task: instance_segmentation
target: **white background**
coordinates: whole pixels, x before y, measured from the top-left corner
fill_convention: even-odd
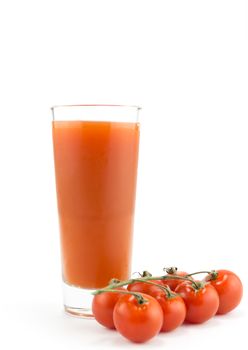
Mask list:
[[[88,103],[106,103],[137,104],[142,106],[141,138],[133,262],[133,271],[147,269],[160,274],[164,266],[175,265],[190,272],[201,269],[226,268],[237,271],[247,288],[248,174],[248,106],[247,102],[248,84],[248,7],[245,1],[211,0],[97,1],[58,1],[9,1],[1,1],[0,10],[0,166],[0,299],[0,348],[5,349],[43,349],[119,348],[137,348],[114,332],[106,330],[95,322],[72,318],[63,314],[61,293],[59,240],[52,154],[50,106],[55,104]],[[240,338],[244,350],[247,346],[247,293],[239,307],[227,316],[218,317],[201,326],[184,326],[172,333],[161,335],[145,345],[146,348],[191,349],[208,349],[213,345],[233,349]]]

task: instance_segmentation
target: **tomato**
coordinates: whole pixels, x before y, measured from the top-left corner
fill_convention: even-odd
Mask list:
[[[139,293],[148,301],[142,304],[139,303],[135,296],[126,294],[120,297],[115,306],[113,316],[115,327],[119,331],[121,335],[134,342],[141,343],[147,341],[159,333],[163,323],[163,312],[161,307],[156,299],[151,296],[146,294]]]
[[[216,290],[219,296],[220,303],[218,309],[217,314],[225,314],[229,312],[235,308],[240,302],[242,298],[243,291],[243,287],[241,282],[238,276],[234,273],[230,271],[226,270],[216,270],[217,274],[215,278],[213,275],[211,280],[211,274],[206,277],[206,278]]]
[[[161,288],[152,284],[147,283],[143,282],[135,282],[133,283],[128,285],[127,289],[130,291],[144,293],[152,296],[157,293],[161,291]],[[163,282],[160,280],[153,280],[151,282],[164,286]]]
[[[166,279],[162,281],[165,285],[169,286],[169,288],[173,291],[175,290],[178,285],[185,281],[178,279]],[[189,273],[182,271],[177,271],[177,269],[175,268],[168,268],[170,269],[166,269],[167,275],[173,277],[173,275],[176,276],[183,277],[187,275]]]
[[[113,312],[115,305],[118,300],[123,294],[119,293],[111,292],[104,292],[102,293],[94,296],[92,303],[92,311],[95,318],[99,323],[108,328],[113,329],[115,328],[113,320]],[[126,290],[123,288],[116,288],[119,290]]]
[[[195,288],[193,282],[185,282],[180,284],[176,289],[176,293],[179,293],[183,299],[186,305],[187,310],[186,315],[185,321],[192,323],[202,323],[208,320],[215,315],[218,309],[219,305],[219,298],[218,294],[215,289],[210,283],[206,283],[195,281],[199,288]],[[202,284],[202,286],[199,285]]]
[[[186,308],[185,304],[183,300],[180,296],[176,294],[172,294],[171,296],[166,295],[166,293],[162,291],[155,293],[154,296],[155,298],[159,303],[163,311],[164,319],[163,324],[161,330],[161,332],[168,332],[173,330],[178,327],[184,322],[186,315]]]

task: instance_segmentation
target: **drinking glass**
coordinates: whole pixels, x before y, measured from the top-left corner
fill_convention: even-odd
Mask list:
[[[53,120],[52,125],[55,172],[60,233],[63,287],[64,305],[65,311],[71,314],[84,317],[92,317],[91,304],[93,290],[106,286],[112,278],[123,280],[130,276],[134,214],[140,126],[138,120],[140,107],[120,105],[65,105],[52,107]]]

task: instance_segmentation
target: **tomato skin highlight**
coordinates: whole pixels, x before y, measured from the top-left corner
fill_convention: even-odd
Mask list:
[[[184,302],[182,298],[178,295],[174,295],[170,297],[169,297],[162,291],[161,291],[155,295],[154,296],[155,298],[159,303],[163,311],[164,317],[163,324],[161,329],[160,332],[169,332],[175,329],[181,325],[182,325],[185,319],[186,315],[186,307]]]
[[[218,309],[219,305],[219,297],[217,292],[213,286],[208,283],[202,288],[198,290],[193,289],[191,282],[185,282],[181,284],[176,288],[176,293],[179,293],[183,299],[185,303],[187,311],[186,314],[185,321],[191,323],[201,323],[205,322],[211,318],[215,315]]]
[[[106,327],[111,329],[115,329],[115,327],[113,319],[113,312],[115,305],[119,298],[124,294],[121,293],[105,292],[94,296],[92,303],[92,311],[95,318],[97,322]],[[123,288],[116,288],[119,290],[126,290]]]
[[[149,340],[158,334],[162,326],[163,322],[163,313],[162,309],[157,300],[155,300],[152,296],[142,293],[140,293],[148,302],[140,305],[134,295],[124,295],[120,297],[115,306],[113,316],[115,326],[117,330],[123,336],[133,342],[141,343],[145,342]]]
[[[176,287],[180,284],[184,282],[183,280],[175,279],[165,279],[164,281],[163,279],[163,284],[169,286],[169,288],[173,291],[175,291]],[[177,271],[176,273],[170,274],[166,274],[169,276],[173,276],[171,277],[175,276],[184,277],[189,273],[182,271]]]
[[[157,293],[161,291],[161,288],[152,284],[147,283],[143,282],[135,282],[128,285],[127,290],[134,292],[137,292],[147,294],[153,296]],[[164,286],[163,282],[160,280],[153,280],[151,282]]]
[[[215,288],[219,296],[220,303],[218,309],[217,314],[225,314],[233,310],[240,302],[242,298],[243,292],[243,288],[242,283],[238,276],[234,273],[228,270],[217,270],[218,275],[216,279],[210,281],[211,285]]]

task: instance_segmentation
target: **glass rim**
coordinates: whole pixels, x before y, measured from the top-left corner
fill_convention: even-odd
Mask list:
[[[129,108],[133,108],[137,110],[138,111],[142,109],[143,108],[137,105],[133,105],[115,104],[67,104],[69,105],[65,104],[67,105],[55,105],[51,107],[52,112],[53,111],[58,108],[76,107],[114,107]]]

